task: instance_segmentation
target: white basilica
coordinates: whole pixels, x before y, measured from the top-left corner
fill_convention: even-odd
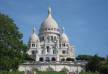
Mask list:
[[[44,61],[48,62],[55,61],[71,61],[73,60],[74,62],[75,58],[75,54],[74,50],[73,45],[71,45],[67,36],[64,32],[63,30],[55,20],[52,15],[51,12],[51,8],[49,8],[48,13],[48,15],[46,19],[42,22],[39,32],[39,34],[37,34],[35,33],[35,29],[34,27],[33,32],[29,40],[29,49],[27,53],[36,61],[44,62]]]
[[[47,18],[43,21],[39,30],[39,34],[36,34],[35,32],[35,28],[34,28],[29,40],[28,45],[28,49],[27,53],[31,58],[35,60],[36,61],[30,62],[29,61],[20,65],[19,66],[18,70],[20,71],[33,70],[34,68],[40,71],[62,71],[66,70],[70,72],[73,72],[78,74],[80,72],[85,70],[85,64],[84,62],[80,62],[75,59],[75,57],[74,46],[70,44],[69,40],[67,36],[64,32],[63,28],[61,28],[59,24],[56,22],[52,16],[51,12],[51,8],[48,9],[48,14]]]

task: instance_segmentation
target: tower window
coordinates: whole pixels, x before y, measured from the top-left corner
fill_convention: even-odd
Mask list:
[[[35,47],[35,44],[32,44],[32,47]]]

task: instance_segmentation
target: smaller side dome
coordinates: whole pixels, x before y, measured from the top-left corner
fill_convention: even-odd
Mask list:
[[[61,36],[61,42],[64,43],[70,42],[69,41],[69,40],[66,34],[64,32]]]
[[[35,29],[34,27],[33,32],[31,36],[29,42],[35,43],[39,41],[39,38],[37,34],[36,36]]]

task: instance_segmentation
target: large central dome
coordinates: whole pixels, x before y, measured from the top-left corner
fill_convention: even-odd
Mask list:
[[[42,22],[40,29],[40,33],[47,32],[54,32],[59,33],[59,27],[57,23],[54,19],[51,14],[51,8],[49,8],[48,11],[48,15],[46,19]]]

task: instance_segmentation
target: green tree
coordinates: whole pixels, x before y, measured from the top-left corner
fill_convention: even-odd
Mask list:
[[[25,53],[24,53],[26,50],[25,51],[26,47],[23,43],[22,38],[22,33],[21,33],[16,25],[12,19],[8,16],[1,13],[0,14],[0,70],[4,70],[17,69],[18,65],[23,62],[25,57],[24,58]]]
[[[108,74],[108,63],[104,62],[104,63],[100,65],[99,70],[100,73],[103,74]]]
[[[100,63],[100,62],[106,60],[102,57],[97,56],[99,55],[94,55],[88,62],[87,66],[86,64],[86,69],[87,71],[91,71],[94,72],[99,71]]]
[[[102,61],[101,62],[99,68],[99,70],[100,74],[108,74],[108,57],[107,55],[106,60]]]
[[[79,55],[75,58],[78,60],[83,60],[88,61],[94,56],[86,55]]]

